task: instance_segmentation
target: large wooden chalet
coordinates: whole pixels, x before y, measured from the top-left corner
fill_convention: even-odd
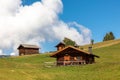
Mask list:
[[[95,62],[95,57],[99,58],[98,57],[100,56],[95,55],[90,52],[87,52],[80,49],[76,47],[72,46],[67,46],[67,48],[63,42],[60,42],[57,46],[56,44],[57,50],[55,53],[51,54],[51,58],[52,57],[56,58],[57,65],[74,65],[87,64],[91,64]],[[90,49],[89,51],[91,51]],[[90,48],[91,50],[91,47]]]
[[[18,47],[20,57],[22,55],[28,55],[35,54],[39,54],[39,47],[35,45],[22,44]]]

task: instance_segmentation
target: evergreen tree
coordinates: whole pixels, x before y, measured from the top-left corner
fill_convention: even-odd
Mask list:
[[[111,32],[108,34],[110,35],[110,39],[113,40],[115,39],[115,37],[113,33]]]
[[[75,46],[76,42],[75,44],[75,41],[73,41],[70,39],[65,37],[63,41],[65,44],[67,46],[72,45],[70,46]]]
[[[92,38],[91,40],[91,45],[93,45],[94,44],[94,40]]]
[[[114,40],[115,38],[114,34],[111,32],[108,33],[107,32],[103,39],[103,41]]]

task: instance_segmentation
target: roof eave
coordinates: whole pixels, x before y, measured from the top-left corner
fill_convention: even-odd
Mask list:
[[[67,46],[67,47],[63,49],[52,54],[51,55],[50,57],[58,57],[56,55],[60,52],[68,48],[72,48],[79,51],[83,52],[84,54],[89,55],[89,53],[78,49],[72,46]]]

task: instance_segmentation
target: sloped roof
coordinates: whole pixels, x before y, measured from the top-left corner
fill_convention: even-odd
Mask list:
[[[24,44],[20,44],[20,47],[19,45],[18,50],[21,46],[25,48],[34,48],[38,49],[40,48],[36,45]]]
[[[65,50],[69,48],[71,48],[84,53],[86,54],[90,54],[89,53],[79,49],[72,46],[68,46],[64,48],[50,55],[52,57],[56,55]]]
[[[55,47],[57,47],[62,44],[62,45],[66,45],[65,44],[64,42],[62,42],[58,43]]]
[[[70,48],[83,53],[87,55],[91,55],[96,57],[100,57],[99,56],[92,54],[91,54],[88,52],[81,50],[78,48],[76,48],[72,46],[69,46],[65,47],[65,48],[54,53],[49,56],[54,57],[56,57],[56,55],[61,53],[63,51],[68,49],[69,48]]]

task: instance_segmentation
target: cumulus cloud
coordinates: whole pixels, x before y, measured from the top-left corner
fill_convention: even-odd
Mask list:
[[[3,50],[0,50],[0,55],[4,55],[5,54],[1,51]]]
[[[11,49],[12,47],[13,53],[12,51],[11,55],[18,55],[17,48],[19,44],[24,43],[28,43],[40,45],[41,42],[45,42],[47,40],[61,40],[65,37],[71,38],[71,39],[75,41],[79,44],[82,44],[89,43],[91,33],[89,29],[75,22],[69,23],[65,23],[64,21],[60,20],[58,15],[61,13],[62,13],[63,5],[61,0],[43,0],[36,2],[31,5],[28,6],[28,5],[23,6],[21,3],[22,3],[22,0],[0,0],[0,41],[0,54],[3,54],[3,51],[6,49]]]
[[[58,22],[60,23],[56,25],[58,26],[56,27],[57,26],[53,27],[54,33],[55,31],[55,36],[60,39],[63,40],[65,36],[66,37],[67,37],[73,40],[78,44],[81,45],[90,43],[91,37],[91,31],[87,28],[75,22],[71,22],[67,24],[63,22]]]

